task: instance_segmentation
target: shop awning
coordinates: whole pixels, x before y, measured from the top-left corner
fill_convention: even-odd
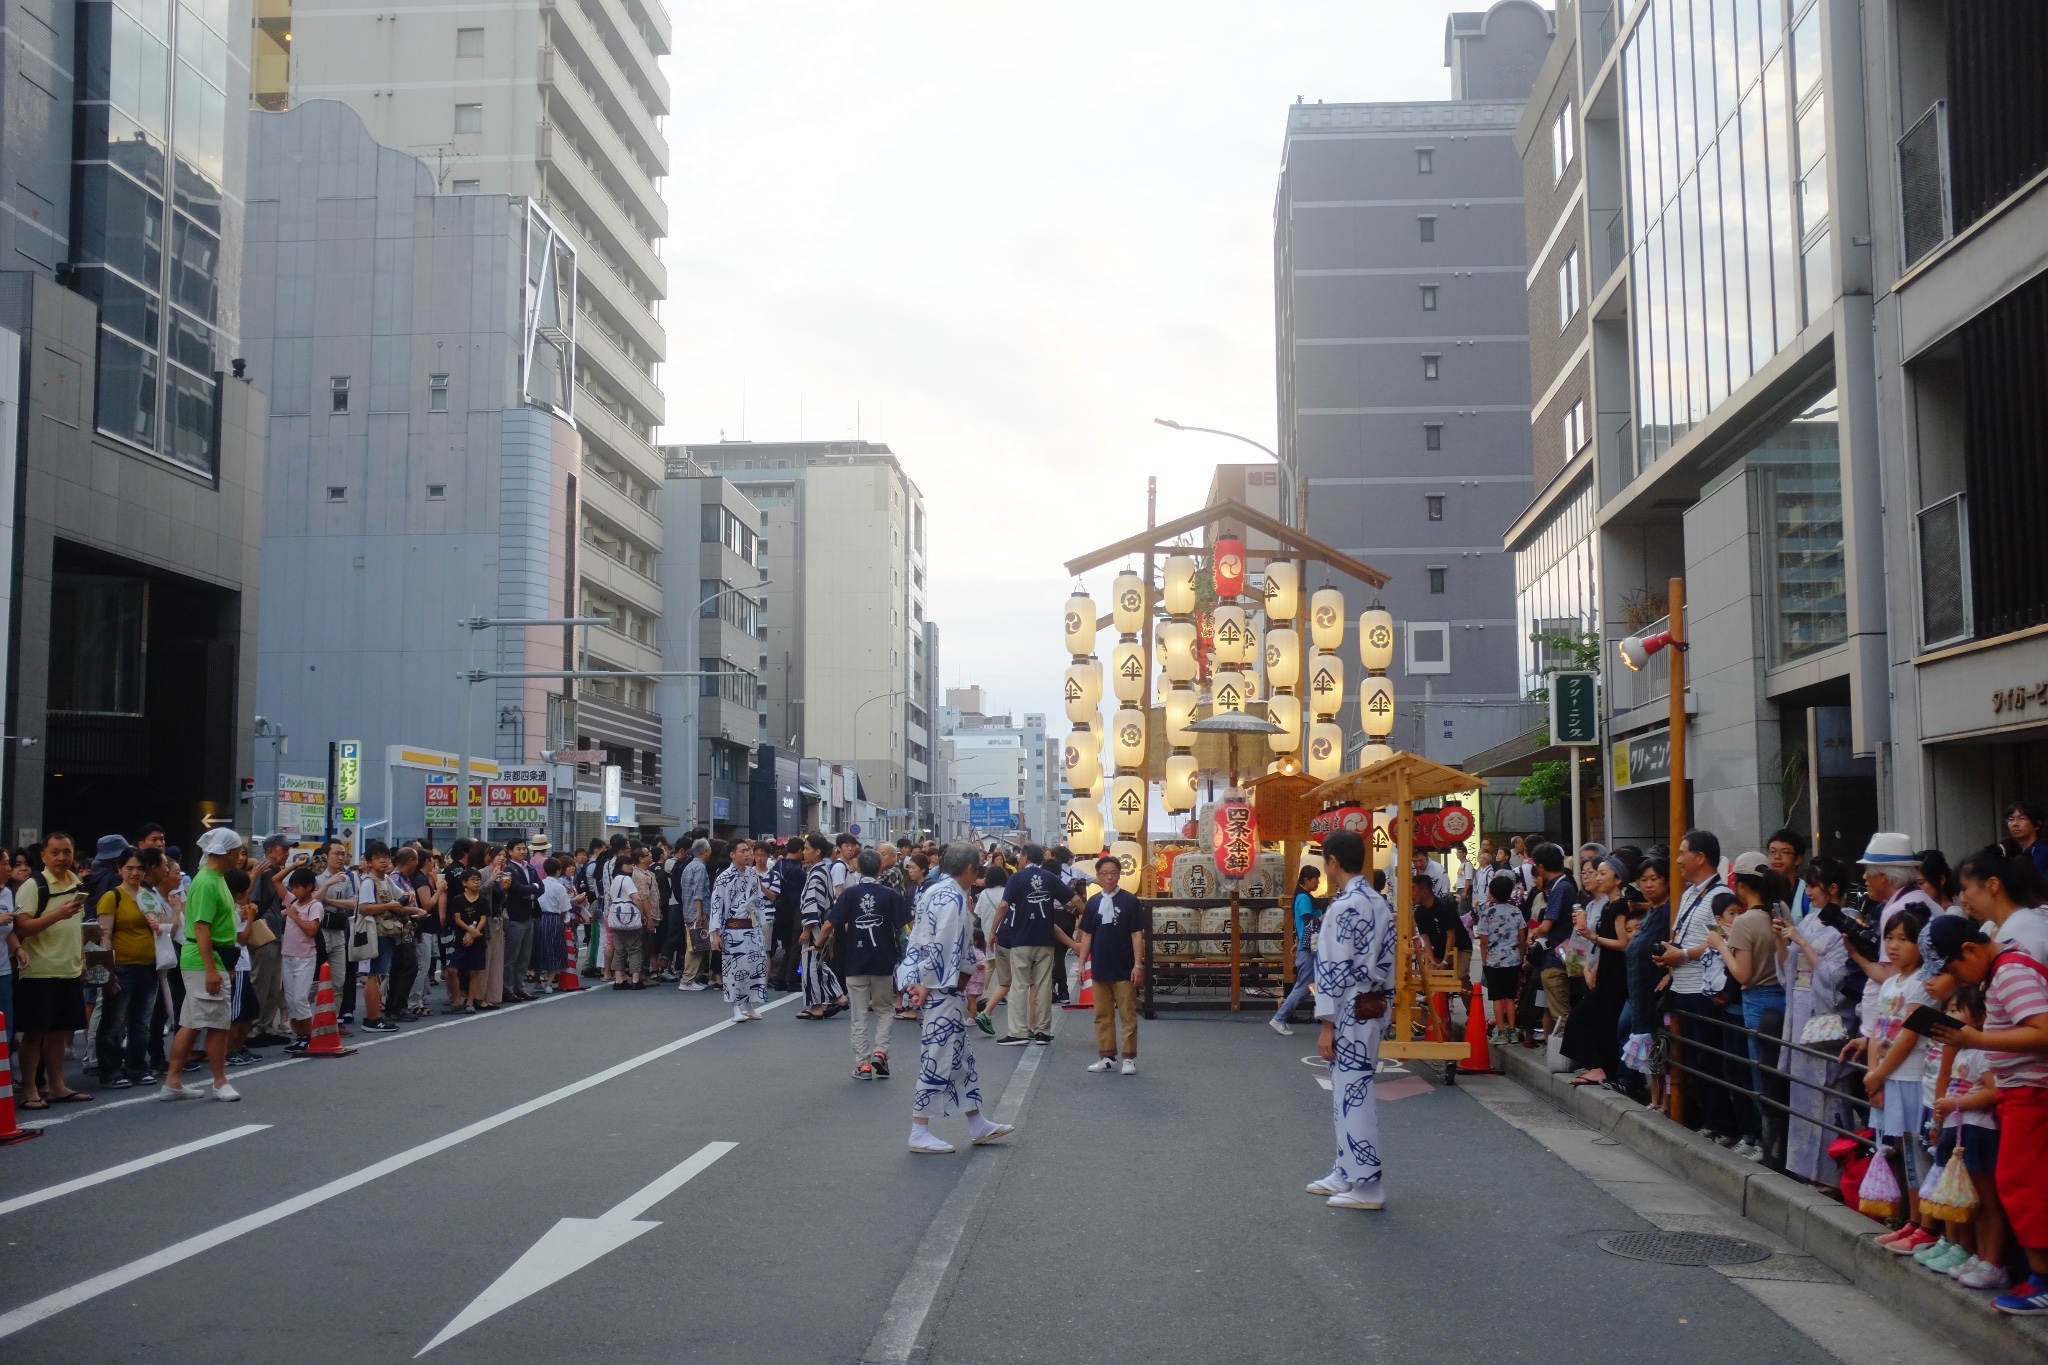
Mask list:
[[[1518,777],[1531,775],[1537,761],[1569,761],[1570,748],[1548,743],[1548,726],[1544,725],[1533,728],[1504,743],[1469,756],[1464,765],[1466,771],[1476,776],[1493,777]]]

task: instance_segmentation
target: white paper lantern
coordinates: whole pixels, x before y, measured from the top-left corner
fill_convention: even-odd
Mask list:
[[[1344,632],[1345,616],[1343,594],[1333,587],[1317,590],[1311,597],[1310,614],[1310,628],[1312,641],[1319,650],[1336,651],[1341,644]]]
[[[1165,560],[1162,579],[1162,603],[1166,612],[1172,615],[1186,615],[1194,610],[1196,595],[1195,581],[1196,563],[1192,556],[1174,555]]]
[[[1123,708],[1116,712],[1111,724],[1111,747],[1115,766],[1120,769],[1138,769],[1145,761],[1147,720],[1144,712],[1135,708]]]
[[[1395,751],[1389,746],[1382,743],[1373,743],[1364,746],[1359,756],[1359,765],[1361,769],[1368,768],[1393,756]]]
[[[1138,702],[1143,700],[1147,670],[1143,642],[1129,641],[1116,644],[1113,650],[1110,671],[1112,688],[1117,699],[1122,702]]]
[[[1091,798],[1074,797],[1067,804],[1064,823],[1067,844],[1071,852],[1078,856],[1091,858],[1101,853],[1103,846],[1103,827],[1101,811]]]
[[[1068,665],[1064,675],[1063,692],[1067,717],[1072,724],[1083,724],[1096,711],[1102,697],[1102,680],[1099,660],[1089,659],[1083,662]]]
[[[1214,610],[1212,625],[1212,637],[1214,644],[1214,656],[1219,665],[1237,665],[1249,658],[1245,650],[1246,638],[1246,616],[1243,608],[1235,605],[1221,605]]]
[[[1293,620],[1298,606],[1298,580],[1297,567],[1292,561],[1269,561],[1265,570],[1265,610],[1269,623],[1275,626]]]
[[[1148,801],[1146,780],[1141,776],[1125,774],[1113,778],[1110,791],[1110,810],[1112,824],[1119,833],[1130,835],[1141,833],[1145,827]]]
[[[1335,715],[1341,705],[1344,692],[1344,677],[1341,656],[1318,650],[1311,655],[1306,686],[1307,698],[1312,714],[1318,717]]]
[[[1120,889],[1128,890],[1133,894],[1139,894],[1138,877],[1142,862],[1143,851],[1140,843],[1130,840],[1118,840],[1112,844],[1109,852],[1118,859],[1120,874]]]
[[[1144,579],[1134,571],[1126,570],[1115,577],[1112,590],[1112,614],[1114,627],[1120,634],[1135,635],[1141,631],[1146,612],[1148,595]]]
[[[1087,730],[1076,730],[1067,737],[1063,745],[1062,760],[1068,784],[1077,792],[1093,791],[1101,777],[1098,747],[1094,733]]]
[[[1299,680],[1301,657],[1299,633],[1290,628],[1275,627],[1266,632],[1263,651],[1266,665],[1266,674],[1269,685],[1275,688],[1293,688]]]
[[[1193,754],[1175,754],[1169,756],[1166,763],[1162,796],[1165,809],[1172,813],[1182,813],[1193,810],[1196,802],[1197,762]]]
[[[1287,753],[1297,750],[1301,742],[1301,704],[1299,698],[1285,694],[1275,694],[1267,701],[1267,718],[1273,723],[1282,727],[1284,733],[1268,735],[1270,748],[1276,753]]]
[[[1372,829],[1372,849],[1373,867],[1384,872],[1391,869],[1397,851],[1389,823],[1384,817],[1376,817]]]
[[[1370,675],[1361,684],[1359,692],[1361,726],[1367,735],[1375,739],[1383,739],[1391,733],[1395,716],[1395,694],[1391,680],[1381,675]]]
[[[1247,704],[1259,701],[1264,693],[1259,674],[1250,667],[1240,668],[1238,675],[1242,682],[1244,699]]]
[[[1242,711],[1245,700],[1244,676],[1234,668],[1217,669],[1212,679],[1211,690],[1212,714]]]
[[[1263,657],[1260,645],[1261,634],[1256,620],[1248,616],[1239,660],[1240,666],[1248,671],[1263,666]]]
[[[1158,627],[1158,640],[1162,665],[1170,678],[1177,682],[1192,681],[1196,676],[1198,667],[1195,654],[1196,628],[1190,621],[1166,621]]]
[[[1390,667],[1394,656],[1395,640],[1394,622],[1391,612],[1376,607],[1361,614],[1359,625],[1361,662],[1368,671],[1375,672],[1383,671]]]
[[[1309,727],[1307,740],[1306,769],[1310,775],[1322,781],[1337,777],[1342,770],[1343,747],[1342,727],[1331,721],[1319,721]]]
[[[1168,743],[1175,746],[1191,746],[1195,741],[1195,733],[1187,728],[1192,721],[1197,704],[1197,694],[1192,687],[1178,686],[1168,692],[1164,706],[1164,726]]]
[[[1097,632],[1097,617],[1092,599],[1084,592],[1070,596],[1065,606],[1064,631],[1067,650],[1072,655],[1086,655],[1092,653]]]

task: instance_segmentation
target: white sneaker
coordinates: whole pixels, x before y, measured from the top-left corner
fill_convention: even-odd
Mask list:
[[[678,989],[682,991],[688,991],[692,992],[708,990],[709,986],[705,982],[692,981],[682,983]]]
[[[1135,1058],[1125,1058],[1121,1065],[1121,1075],[1128,1076],[1137,1074],[1138,1070]]]
[[[751,1008],[744,1009],[744,1018],[749,1021],[759,1021],[763,1017],[759,1011]]]
[[[1375,1178],[1329,1198],[1326,1203],[1331,1208],[1371,1211],[1384,1209],[1384,1197],[1380,1180]]]
[[[1341,1180],[1333,1174],[1307,1184],[1306,1191],[1312,1195],[1326,1198],[1347,1192],[1349,1188],[1348,1182]]]
[[[970,1123],[970,1134],[974,1145],[983,1145],[1000,1139],[1011,1134],[1015,1131],[1014,1125],[999,1123]]]
[[[1954,1277],[1959,1285],[1972,1290],[2002,1290],[2010,1287],[2010,1279],[2003,1267],[1977,1260],[1974,1269],[1962,1274],[1955,1274]]]
[[[1086,1070],[1093,1073],[1105,1073],[1113,1071],[1116,1067],[1115,1058],[1103,1057],[1088,1066]]]
[[[1748,1140],[1743,1140],[1733,1150],[1733,1154],[1748,1160],[1760,1162],[1763,1156],[1760,1146],[1755,1142]]]
[[[933,1135],[926,1125],[914,1125],[909,1141],[909,1150],[915,1154],[951,1154],[956,1150],[952,1145]]]
[[[157,1097],[158,1101],[174,1101],[197,1098],[195,1094],[182,1086],[173,1087],[167,1084],[158,1091]]]
[[[1293,1030],[1284,1020],[1276,1016],[1268,1019],[1268,1024],[1275,1032],[1283,1036],[1293,1036]]]
[[[747,1013],[743,1008],[735,1007],[733,1014],[733,1022],[745,1022],[747,1017]]]
[[[231,1084],[223,1083],[214,1087],[212,1097],[215,1101],[232,1102],[240,1101],[241,1097]]]

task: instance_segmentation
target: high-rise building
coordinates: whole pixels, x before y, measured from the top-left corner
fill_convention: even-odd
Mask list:
[[[0,180],[9,190],[0,221],[0,326],[19,340],[0,401],[17,424],[4,487],[14,542],[7,572],[15,623],[6,730],[37,743],[4,745],[5,833],[25,844],[54,826],[90,840],[156,819],[190,842],[206,819],[240,819],[239,781],[251,776],[264,395],[226,373],[240,350],[238,271],[242,254],[245,68],[232,57],[247,12],[222,0],[189,4],[32,1],[9,8],[7,69],[0,76]]]
[[[795,442],[722,442],[664,448],[727,480],[764,514],[759,564],[765,571],[765,736],[769,742],[857,775],[858,797],[882,811],[888,830],[907,829],[930,786],[937,674],[928,653],[926,513],[920,492],[888,445],[869,441]]]
[[[1043,841],[1057,838],[1058,822],[1052,802],[1058,777],[1059,743],[1055,738],[1050,744],[1044,713],[1026,713],[1017,718],[1007,713],[987,713],[987,693],[979,685],[946,689],[938,713],[941,738],[955,741],[949,748],[942,743],[941,752],[950,754],[950,785],[941,790],[956,794],[937,803],[943,817],[949,813],[955,824],[966,818],[968,797],[975,795],[1008,799],[1021,835]],[[1021,790],[1012,794],[1011,750],[1015,750],[1016,776],[1021,779]]]
[[[252,37],[259,104],[269,109],[314,99],[339,99],[357,109],[375,140],[426,161],[440,194],[497,193],[528,199],[565,235],[575,254],[573,384],[565,403],[583,440],[578,531],[597,551],[579,556],[579,613],[612,616],[620,628],[594,631],[590,651],[597,666],[649,671],[660,667],[654,629],[663,603],[654,568],[664,540],[656,511],[666,470],[651,441],[665,414],[657,370],[667,347],[659,310],[668,284],[659,251],[668,220],[661,189],[670,154],[660,123],[671,107],[669,84],[657,61],[670,47],[670,22],[661,4],[635,0],[561,4],[524,0],[478,9],[451,9],[409,0],[365,10],[330,0],[262,0]],[[605,685],[646,724],[653,704],[650,680]]]
[[[1399,637],[1392,675],[1401,704],[1391,743],[1451,763],[1494,741],[1497,722],[1519,700],[1512,564],[1500,546],[1500,529],[1527,503],[1530,491],[1528,337],[1521,174],[1512,135],[1551,38],[1551,14],[1526,0],[1504,0],[1483,14],[1454,13],[1447,23],[1445,62],[1451,70],[1451,99],[1424,103],[1298,103],[1289,109],[1275,212],[1280,471],[1276,499],[1291,521],[1297,479],[1306,477],[1308,533],[1393,575],[1379,599],[1396,618]],[[1352,747],[1363,742],[1353,697],[1340,714]]]

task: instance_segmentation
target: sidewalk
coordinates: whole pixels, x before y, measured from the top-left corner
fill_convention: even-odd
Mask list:
[[[1875,1245],[1882,1226],[1803,1183],[1736,1156],[1655,1112],[1599,1086],[1570,1086],[1567,1076],[1546,1072],[1540,1054],[1516,1048],[1494,1048],[1493,1059],[1506,1076],[1559,1109],[1617,1141],[1725,1207],[1766,1228],[1881,1301],[1895,1305],[1930,1332],[1951,1341],[1985,1361],[2029,1365],[2048,1359],[2048,1320],[2006,1317],[1990,1307],[1990,1295],[1969,1291]]]

